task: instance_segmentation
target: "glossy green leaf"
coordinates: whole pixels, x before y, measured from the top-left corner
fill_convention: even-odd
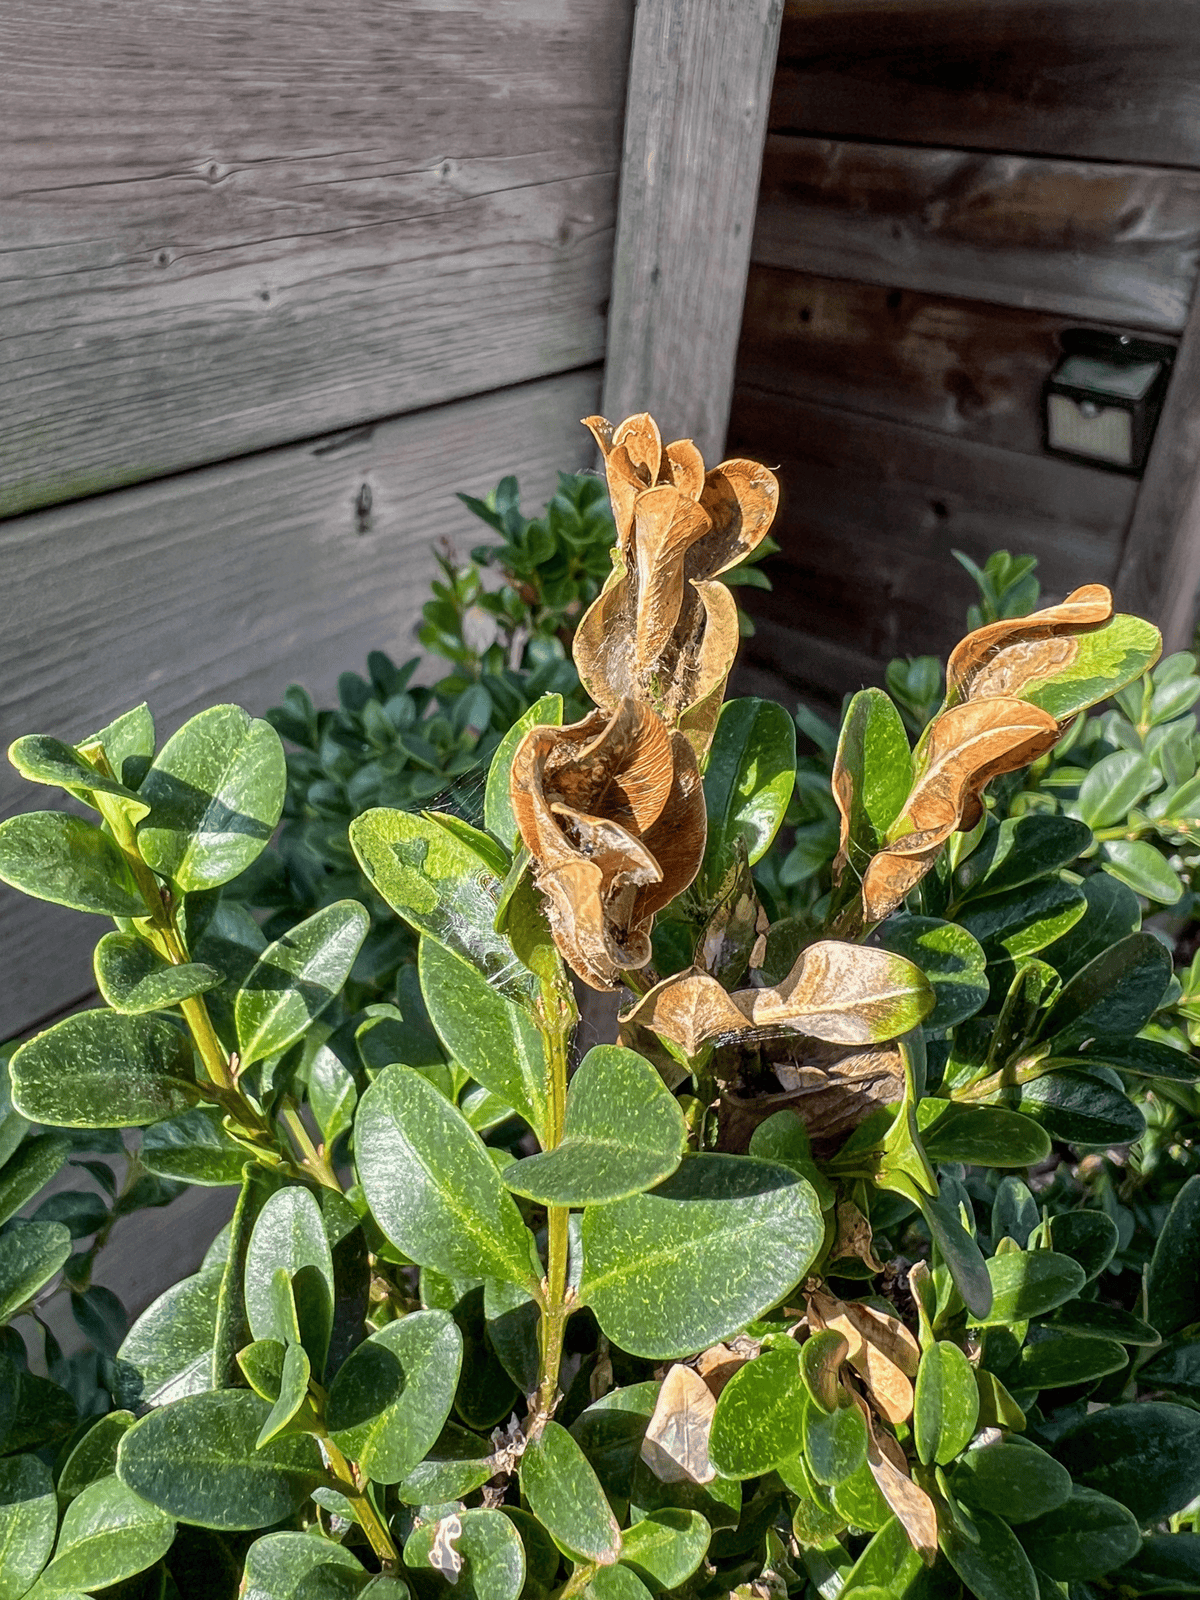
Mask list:
[[[1053,1511],[1067,1501],[1072,1489],[1071,1475],[1054,1458],[1030,1443],[1008,1439],[1000,1439],[964,1454],[955,1466],[950,1481],[955,1496],[969,1508],[990,1512],[1013,1524],[1024,1523]]]
[[[356,1154],[360,1180],[373,1215],[392,1243],[412,1260],[452,1276],[497,1277],[535,1289],[539,1279],[531,1264],[531,1238],[484,1145],[458,1112],[432,1085],[411,1069],[398,1065],[387,1068],[362,1098],[356,1119]]]
[[[22,1306],[60,1271],[71,1253],[71,1236],[67,1227],[57,1222],[20,1222],[0,1236],[0,1324],[7,1322]]]
[[[1154,664],[1161,650],[1161,638],[1156,628],[1139,617],[1118,613],[1101,626],[1072,636],[1076,654],[1068,667],[1058,669],[1052,677],[1030,679],[1020,690],[1020,698],[1044,709],[1061,724],[1088,707],[1112,696]]]
[[[653,1593],[675,1590],[697,1571],[707,1552],[712,1533],[705,1519],[696,1511],[668,1507],[655,1512],[632,1525],[622,1536],[621,1564],[630,1568]]]
[[[561,694],[553,693],[542,696],[517,719],[504,735],[496,749],[489,766],[484,805],[484,820],[487,828],[510,852],[515,851],[520,841],[509,791],[512,762],[517,746],[526,733],[535,726],[562,726],[563,700]]]
[[[947,1465],[965,1448],[975,1431],[979,1413],[979,1396],[972,1367],[961,1349],[950,1341],[942,1340],[923,1351],[917,1373],[914,1394],[913,1433],[919,1459],[925,1464]]]
[[[1103,1342],[1116,1341],[1120,1344],[1147,1348],[1157,1346],[1161,1341],[1158,1330],[1125,1310],[1099,1301],[1076,1299],[1066,1303],[1055,1311],[1044,1326],[1057,1332],[1076,1334]]]
[[[422,1461],[439,1436],[451,1410],[462,1364],[463,1342],[458,1328],[448,1312],[430,1310],[412,1313],[386,1325],[356,1348],[337,1372],[329,1392],[325,1419],[338,1447],[376,1483],[399,1483]]]
[[[851,863],[859,873],[881,847],[888,829],[903,807],[912,783],[912,766],[908,741],[899,712],[884,691],[872,687],[855,694],[847,708],[839,738],[833,781],[843,789],[842,803],[849,813],[848,850]]]
[[[1190,1177],[1176,1194],[1155,1246],[1147,1281],[1147,1316],[1162,1335],[1169,1336],[1189,1324],[1200,1321],[1200,1175]]]
[[[790,1168],[812,1185],[824,1211],[832,1211],[836,1200],[835,1188],[822,1174],[812,1154],[811,1145],[803,1119],[793,1110],[785,1108],[767,1118],[756,1126],[750,1137],[749,1154],[765,1162]]]
[[[993,1290],[992,1311],[984,1318],[971,1319],[980,1323],[997,1324],[1022,1322],[1047,1313],[1076,1295],[1085,1282],[1084,1269],[1072,1259],[1052,1251],[1023,1251],[994,1256],[986,1263]]]
[[[1025,1167],[1037,1164],[1051,1153],[1051,1141],[1044,1129],[1028,1117],[996,1106],[969,1105],[928,1098],[917,1106],[917,1120],[926,1153],[932,1163],[952,1162],[993,1167]]]
[[[1097,872],[1083,881],[1082,888],[1087,904],[1083,917],[1064,935],[1043,950],[1043,958],[1065,976],[1069,976],[1117,942],[1140,927],[1141,911],[1136,894],[1124,884],[1105,872]]]
[[[1024,1248],[1041,1218],[1040,1208],[1031,1192],[1021,1179],[1011,1175],[1001,1180],[994,1198],[991,1219],[991,1236],[996,1243],[1007,1236]]]
[[[0,1600],[21,1600],[46,1563],[54,1543],[58,1522],[58,1508],[50,1472],[41,1460],[31,1455],[17,1455],[0,1460]]]
[[[939,1522],[939,1543],[947,1559],[975,1600],[1039,1600],[1039,1586],[1029,1560],[1011,1529],[994,1515],[981,1511],[973,1518],[978,1535],[978,1543],[969,1539],[950,1522]]]
[[[114,719],[97,732],[78,742],[80,750],[98,745],[102,747],[109,765],[122,783],[137,788],[155,752],[156,735],[153,717],[147,704],[144,702]]]
[[[546,1101],[546,1069],[543,1039],[528,1011],[499,994],[478,969],[432,939],[420,939],[419,968],[422,993],[433,1025],[449,1054],[473,1080],[496,1095],[524,1118],[541,1138],[545,1133]]]
[[[996,822],[990,820],[977,847],[964,859],[954,872],[954,895],[957,900],[1007,892],[1069,865],[1091,845],[1091,829],[1074,818],[1050,814],[1033,813]]]
[[[734,1333],[773,1305],[806,1274],[825,1236],[822,1215],[813,1187],[790,1170],[749,1158],[699,1154],[686,1159],[678,1170],[653,1192],[585,1211],[583,1225],[584,1268],[579,1292],[612,1342],[634,1354],[660,1359],[687,1355]]]
[[[1080,817],[1092,829],[1105,828],[1124,820],[1132,808],[1162,780],[1153,764],[1140,751],[1118,750],[1091,765],[1080,787],[1076,804]]]
[[[166,1553],[176,1533],[172,1517],[146,1502],[115,1477],[105,1477],[86,1487],[69,1505],[63,1517],[53,1559],[42,1574],[41,1585],[49,1593],[104,1588],[145,1570]]]
[[[72,1150],[71,1140],[59,1134],[41,1134],[24,1140],[13,1157],[0,1170],[0,1223],[6,1222],[43,1188],[62,1168]]]
[[[922,1022],[928,1033],[942,1031],[975,1014],[987,1001],[989,991],[984,950],[964,927],[934,918],[903,913],[887,920],[879,930],[878,940],[883,947],[907,958],[923,971],[937,997],[934,1009]]]
[[[518,1600],[524,1586],[526,1570],[525,1552],[515,1525],[502,1511],[486,1509],[455,1510],[447,1507],[446,1515],[456,1517],[461,1530],[450,1542],[450,1547],[461,1559],[461,1568],[454,1577],[454,1600]],[[418,1573],[429,1569],[435,1540],[444,1527],[439,1518],[415,1528],[406,1541],[403,1554],[406,1567]]]
[[[854,1476],[863,1466],[867,1458],[867,1431],[862,1415],[854,1404],[847,1401],[828,1414],[810,1403],[805,1407],[802,1432],[803,1454],[807,1468],[817,1483],[829,1486],[839,1485]],[[794,1440],[792,1454],[796,1453]]]
[[[82,756],[77,748],[50,736],[34,734],[19,738],[9,747],[8,758],[19,773],[29,781],[62,788],[82,800],[95,793],[117,796],[138,805],[138,795],[122,782],[99,772]],[[143,803],[139,809],[142,815],[148,809]],[[121,771],[119,762],[113,771]]]
[[[218,705],[199,713],[174,734],[157,754],[139,788],[139,798],[149,804],[152,812],[138,826],[138,845],[147,863],[180,891],[190,892],[217,887],[233,879],[262,852],[279,820],[286,792],[286,768],[282,744],[274,728],[233,705]]]
[[[709,1454],[713,1467],[727,1477],[745,1479],[766,1473],[796,1454],[807,1407],[806,1387],[801,1371],[800,1346],[793,1342],[766,1350],[735,1372],[718,1397],[710,1434]]]
[[[535,978],[514,955],[511,944],[494,926],[508,864],[504,849],[486,835],[452,819],[375,808],[352,821],[349,838],[365,875],[390,906],[418,931],[477,968],[498,991],[524,1004],[531,1004],[538,990]]]
[[[780,827],[795,785],[795,725],[787,711],[776,702],[747,698],[727,701],[720,712],[704,771],[704,790],[708,824],[706,849],[698,880],[699,893],[711,898],[734,859],[735,841],[742,840],[751,866],[765,854]]]
[[[147,1414],[122,1438],[116,1465],[120,1479],[133,1492],[177,1519],[219,1529],[244,1530],[272,1526],[297,1510],[325,1474],[316,1440],[305,1434],[284,1435],[258,1450],[256,1439],[272,1407],[250,1391],[228,1390],[189,1396]]]
[[[889,1180],[889,1185],[918,1205],[923,1219],[965,1305],[976,1316],[987,1317],[992,1304],[992,1289],[987,1267],[975,1239],[968,1233],[955,1209],[941,1198],[935,1199],[923,1194],[911,1185],[905,1188]]]
[[[1137,1522],[1126,1507],[1100,1492],[1076,1485],[1068,1499],[1050,1512],[1021,1525],[1019,1538],[1027,1554],[1036,1567],[1056,1580],[1069,1581],[1099,1578],[1119,1567],[1140,1549],[1141,1535]]]
[[[335,1295],[332,1256],[320,1209],[309,1189],[292,1185],[269,1196],[254,1225],[246,1255],[244,1282],[245,1304],[250,1327],[255,1339],[277,1339],[286,1344],[292,1332],[287,1323],[287,1314],[281,1307],[274,1276],[281,1270],[294,1282],[308,1269],[311,1291],[304,1300],[309,1314],[299,1324],[316,1376],[320,1378],[329,1344]],[[298,1310],[301,1295],[297,1290]]]
[[[294,1347],[275,1339],[255,1341],[237,1353],[237,1364],[250,1387],[262,1398],[274,1405],[282,1390],[284,1361],[288,1350]]]
[[[527,1446],[521,1461],[520,1478],[522,1492],[532,1511],[551,1536],[558,1548],[572,1559],[611,1566],[621,1552],[621,1533],[599,1482],[576,1440],[563,1427],[551,1421]]]
[[[235,1014],[241,1061],[243,1066],[289,1048],[336,997],[344,985],[369,928],[369,916],[365,908],[353,900],[342,900],[318,910],[267,947],[236,995]]]
[[[485,1483],[496,1472],[490,1441],[449,1422],[421,1462],[401,1480],[396,1489],[399,1500],[409,1505],[436,1504],[463,1498]]]
[[[1106,872],[1137,893],[1165,905],[1175,905],[1185,890],[1182,881],[1158,849],[1146,840],[1110,840],[1101,845],[1099,856]]]
[[[1157,1040],[1136,1038],[1108,1040],[1095,1039],[1079,1055],[1061,1058],[1061,1065],[1076,1067],[1090,1067],[1098,1064],[1109,1065],[1120,1072],[1143,1077],[1161,1077],[1169,1081],[1193,1083],[1200,1077],[1200,1060],[1188,1052]]]
[[[1063,1436],[1053,1450],[1056,1458],[1067,1468],[1076,1484],[1109,1495],[1128,1508],[1142,1527],[1158,1522],[1180,1510],[1200,1493],[1200,1412],[1164,1402],[1144,1401],[1134,1405],[1115,1406],[1092,1413]]]
[[[135,934],[114,932],[103,936],[94,950],[94,967],[98,988],[105,1001],[117,1011],[129,1014],[138,1014],[167,1009],[217,986],[223,979],[215,968],[199,963],[171,965]]]
[[[25,812],[0,822],[0,879],[25,894],[82,911],[125,917],[145,916],[146,908],[124,856],[112,838],[94,824],[65,812]]]
[[[1138,1368],[1138,1382],[1157,1391],[1163,1391],[1193,1402],[1200,1402],[1200,1341],[1185,1332],[1174,1336],[1156,1352],[1146,1364]]]
[[[256,1444],[259,1449],[284,1432],[303,1409],[308,1398],[312,1368],[304,1347],[298,1343],[290,1343],[285,1349],[280,1371],[279,1391],[257,1437]]]
[[[840,1366],[847,1352],[846,1342],[841,1334],[831,1328],[811,1331],[800,1347],[800,1360],[801,1376],[810,1399],[821,1411],[830,1414],[837,1409],[841,1392],[839,1381]]]
[[[857,1529],[873,1532],[883,1528],[892,1517],[891,1509],[879,1489],[866,1460],[848,1477],[831,1487],[829,1493],[834,1508],[844,1521]]]
[[[630,1482],[647,1426],[655,1408],[660,1386],[656,1381],[648,1380],[610,1390],[590,1405],[575,1419],[569,1430],[580,1445],[609,1497],[628,1496]]]
[[[1035,1341],[1031,1332],[1030,1340],[1022,1351],[1018,1365],[1011,1377],[1016,1387],[1032,1389],[1053,1389],[1086,1383],[1128,1366],[1128,1355],[1121,1344],[1108,1338],[1047,1330]]]
[[[261,1537],[250,1546],[245,1558],[243,1600],[348,1600],[363,1593],[369,1579],[367,1571],[350,1551],[328,1539],[297,1532],[276,1532]]]
[[[1060,877],[1051,877],[1002,893],[972,901],[959,912],[958,921],[982,944],[993,959],[1005,954],[1014,960],[1034,955],[1059,939],[1085,914],[1086,901],[1081,888]]]
[[[116,1410],[96,1419],[71,1451],[58,1474],[57,1491],[62,1500],[72,1499],[91,1483],[112,1475],[115,1470],[116,1455],[120,1440],[135,1420],[131,1410]]]
[[[186,1110],[196,1099],[192,1045],[186,1033],[161,1016],[126,1016],[104,1009],[75,1013],[24,1044],[14,1054],[10,1063],[14,1105],[31,1120],[66,1128],[118,1128],[147,1125]]]
[[[649,1189],[674,1172],[682,1159],[687,1133],[682,1111],[656,1070],[639,1054],[615,1045],[600,1045],[589,1050],[572,1078],[568,1090],[562,1141],[555,1149],[517,1161],[503,1172],[503,1182],[511,1191],[549,1206],[580,1206],[617,1201]]]
[[[168,1178],[202,1186],[239,1185],[249,1151],[225,1132],[222,1113],[218,1107],[197,1106],[181,1115],[149,1126],[143,1134],[139,1154],[140,1163],[149,1172]]]
[[[620,1564],[614,1566],[601,1567],[595,1571],[583,1592],[585,1600],[650,1600],[651,1592],[630,1567]]]
[[[858,1600],[894,1600],[895,1595],[907,1595],[922,1570],[921,1557],[912,1545],[899,1519],[894,1517],[874,1534],[846,1576],[842,1594],[858,1596]]]
[[[1049,1010],[1040,1031],[1042,1036],[1053,1040],[1057,1055],[1091,1037],[1102,1041],[1135,1035],[1144,1027],[1161,1002],[1172,971],[1171,954],[1156,936],[1140,931],[1127,936],[1091,960],[1069,980]]]
[[[1149,1534],[1139,1552],[1119,1570],[1119,1582],[1127,1585],[1138,1594],[1155,1594],[1166,1600],[1168,1596],[1194,1596],[1200,1594],[1200,1535],[1185,1533]]]
[[[1122,1089],[1102,1075],[1104,1068],[1091,1070],[1053,1070],[1022,1087],[1018,1103],[1021,1112],[1039,1122],[1053,1138],[1081,1146],[1106,1146],[1130,1143],[1141,1137],[1145,1127],[1143,1114],[1128,1098]]]
[[[118,1360],[127,1370],[128,1405],[162,1406],[187,1395],[204,1392],[212,1386],[212,1353],[223,1267],[208,1267],[170,1287],[138,1317],[118,1351]]]

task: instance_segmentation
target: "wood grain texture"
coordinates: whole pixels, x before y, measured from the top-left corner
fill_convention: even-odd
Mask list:
[[[307,0],[209,0],[202,6],[145,0],[98,8],[83,0],[7,0],[0,60],[0,383],[9,401],[0,449],[0,516],[592,363],[603,355],[632,0],[346,0],[332,7]]]
[[[739,383],[819,404],[836,405],[1027,454],[1042,455],[1042,388],[1061,356],[1060,334],[1075,322],[1050,314],[758,266],[751,266],[737,365]]]
[[[605,414],[614,419],[646,409],[656,415],[667,437],[693,437],[708,460],[718,460],[724,443],[782,0],[638,0],[632,50],[603,402]]]
[[[1117,579],[1116,596],[1121,607],[1154,619],[1164,632],[1164,653],[1191,648],[1196,627],[1200,581],[1200,301],[1198,297],[1185,330],[1140,487]]]
[[[480,538],[480,525],[455,498],[455,490],[484,494],[508,471],[518,474],[526,506],[539,507],[553,490],[556,469],[575,470],[591,459],[591,439],[577,422],[599,402],[600,371],[594,367],[297,447],[282,449],[0,524],[0,681],[5,685],[0,749],[21,733],[39,731],[76,741],[141,699],[149,700],[162,737],[207,704],[233,700],[259,714],[277,701],[290,680],[302,681],[323,705],[332,704],[338,672],[360,666],[371,647],[404,659],[417,652],[412,631],[434,567],[431,544],[447,536],[466,549]],[[90,953],[105,921],[34,902],[0,884],[0,1040],[60,1009],[91,988]],[[0,813],[47,806],[53,791],[30,789],[5,762],[0,770]],[[355,506],[364,484],[372,491],[369,517],[360,520]]]
[[[773,530],[783,549],[766,567],[776,586],[773,593],[745,590],[742,604],[778,630],[746,642],[746,663],[785,672],[792,683],[835,699],[864,683],[880,682],[888,659],[901,654],[943,654],[960,636],[974,586],[950,553],[959,548],[981,563],[996,548],[1037,555],[1043,590],[1049,597],[1088,581],[1112,582],[1137,488],[1134,481],[1049,456],[1038,458],[905,424],[738,387],[731,419],[730,448],[778,464],[782,505]],[[770,640],[788,634],[792,642],[768,655]]]
[[[754,263],[928,293],[962,297],[1139,329],[1180,332],[1200,276],[1200,173],[1094,163],[973,154],[959,149],[922,149],[771,134],[765,144],[761,195],[752,248]]]
[[[1200,166],[1200,7],[1195,0],[902,0],[788,0],[770,126],[843,137],[1061,155],[1092,159]]]

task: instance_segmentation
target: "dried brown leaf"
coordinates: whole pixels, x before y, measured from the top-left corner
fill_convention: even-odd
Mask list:
[[[906,1459],[897,1441],[885,1432],[877,1430],[870,1410],[859,1396],[854,1399],[864,1417],[868,1434],[868,1467],[883,1497],[904,1528],[910,1542],[927,1565],[932,1565],[938,1555],[937,1510],[931,1498],[909,1475]]]
[[[739,1369],[751,1359],[751,1352],[741,1352],[726,1344],[722,1343],[702,1352],[694,1360],[692,1365],[712,1394],[714,1399],[719,1397],[724,1387]]]
[[[914,1395],[910,1378],[915,1376],[920,1349],[901,1322],[859,1302],[844,1302],[817,1289],[808,1294],[810,1324],[830,1328],[842,1335],[848,1346],[846,1360],[862,1379],[881,1415],[892,1424],[906,1423],[912,1415]]]
[[[635,502],[633,548],[636,576],[634,672],[639,680],[654,670],[679,620],[684,600],[685,562],[689,549],[712,527],[708,515],[700,505],[670,485],[661,485],[641,493]]]
[[[947,696],[949,701],[1016,696],[1029,681],[1053,675],[1068,665],[1078,651],[1072,635],[1107,622],[1112,615],[1112,597],[1105,585],[1093,584],[1076,589],[1060,604],[1018,618],[1004,619],[973,631],[954,648],[947,666]]]
[[[709,1460],[709,1441],[716,1400],[703,1378],[690,1367],[678,1362],[672,1366],[664,1379],[640,1449],[641,1458],[660,1481],[667,1483],[690,1481],[699,1484],[710,1483],[717,1475]]]
[[[829,1260],[853,1257],[863,1260],[872,1272],[878,1273],[884,1270],[883,1264],[876,1259],[872,1245],[872,1232],[869,1220],[853,1202],[847,1200],[839,1203],[836,1210],[837,1235],[833,1246],[829,1253]]]

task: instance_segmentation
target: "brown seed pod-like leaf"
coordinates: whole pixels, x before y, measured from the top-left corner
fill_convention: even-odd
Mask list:
[[[592,433],[605,459],[606,474],[618,537],[618,548],[623,551],[627,547],[632,526],[634,501],[642,491],[661,483],[672,485],[693,500],[698,500],[704,486],[704,468],[701,454],[691,440],[680,440],[663,447],[660,430],[652,417],[643,413],[632,416],[615,426],[597,415],[583,419],[583,423]]]
[[[868,1467],[882,1495],[904,1528],[909,1540],[926,1565],[932,1565],[937,1558],[938,1548],[936,1508],[931,1498],[909,1475],[906,1458],[897,1441],[885,1431],[877,1430],[870,1408],[855,1394],[854,1399],[864,1417],[868,1435]]]
[[[553,937],[564,957],[584,982],[599,990],[617,987],[620,971],[645,965],[650,959],[650,930],[656,913],[692,882],[703,857],[707,829],[703,793],[694,754],[684,735],[670,732],[649,706],[626,698],[609,715],[601,710],[568,727],[536,727],[525,735],[514,754],[510,785],[514,817],[532,860],[535,880],[545,896]]]
[[[941,713],[928,728],[918,778],[901,814],[890,830],[886,847],[871,859],[863,879],[862,896],[865,921],[876,924],[893,911],[930,868],[952,832],[974,826],[982,812],[982,790],[994,777],[1020,769],[1048,751],[1058,739],[1060,729],[1052,715],[1020,700],[1000,697],[966,701]]]
[[[690,1482],[701,1484],[712,1482],[717,1475],[709,1460],[709,1441],[716,1400],[703,1378],[689,1366],[678,1363],[670,1368],[663,1382],[640,1449],[641,1458],[660,1481],[667,1483]]]
[[[954,648],[947,665],[947,700],[950,705],[968,699],[1017,696],[1028,682],[1060,673],[1074,658],[1078,650],[1073,635],[1106,622],[1113,614],[1111,592],[1103,585],[1093,584],[1076,589],[1060,604],[1018,618],[1004,619],[973,631]]]

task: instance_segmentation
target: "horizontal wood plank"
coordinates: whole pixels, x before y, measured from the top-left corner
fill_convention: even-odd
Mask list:
[[[1070,156],[1091,159],[1200,166],[1200,7],[1192,0],[905,0],[787,0],[771,119],[772,127],[837,136]]]
[[[0,516],[580,366],[603,356],[632,0],[460,0],[430,5],[213,0],[199,8],[148,0],[97,9],[86,0],[13,0],[5,6],[0,131],[0,385],[10,401],[0,446]]]
[[[1027,454],[1042,455],[1042,388],[1061,356],[1060,334],[1071,324],[1061,316],[754,265],[750,270],[737,365],[739,383],[819,404],[836,405]]]
[[[1178,333],[1184,325],[1200,273],[1200,173],[966,152],[960,149],[925,149],[772,134],[766,141],[760,201],[750,258],[757,264],[938,295],[960,297],[1126,327]]]
[[[833,698],[881,677],[888,660],[897,655],[944,654],[960,636],[974,586],[951,555],[958,548],[981,563],[995,548],[1037,555],[1044,593],[1061,594],[1080,583],[1113,581],[1136,490],[1134,481],[1052,457],[1037,458],[903,424],[742,388],[735,391],[729,447],[777,464],[782,488],[780,512],[773,530],[783,549],[765,568],[775,584],[774,592],[744,591],[743,602],[753,615],[792,633],[790,649],[769,656],[766,639],[747,641],[747,663],[790,672],[790,682]]]
[[[556,469],[575,470],[590,460],[592,445],[577,419],[596,410],[601,385],[598,367],[447,406],[304,446],[282,449],[0,524],[0,674],[5,701],[0,748],[27,731],[78,740],[143,698],[149,701],[163,736],[205,705],[232,700],[258,713],[275,703],[290,680],[303,682],[322,704],[332,704],[339,671],[360,668],[369,648],[382,648],[401,661],[416,652],[412,630],[434,569],[433,541],[454,538],[465,553],[482,528],[455,498],[455,490],[483,494],[509,471],[519,475],[525,505],[538,508],[553,490]],[[90,953],[105,921],[33,902],[0,884],[0,1040],[65,1006],[91,988]],[[5,762],[0,772],[0,814],[50,803],[53,791],[30,789]],[[370,490],[370,514],[358,515],[364,485]]]

